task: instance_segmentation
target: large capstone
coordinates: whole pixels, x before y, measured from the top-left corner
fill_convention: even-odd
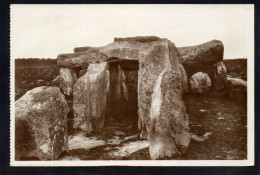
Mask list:
[[[15,146],[16,160],[30,158],[34,157],[37,159],[44,160],[51,159],[49,160],[57,159],[62,152],[67,151],[67,144],[68,140],[67,129],[67,113],[69,112],[69,108],[66,101],[64,96],[58,87],[38,87],[26,92],[27,93],[15,102]]]
[[[214,89],[217,90],[223,89],[225,86],[225,85],[227,78],[227,71],[226,67],[222,61],[220,62],[218,62],[214,64]]]
[[[72,69],[66,68],[61,68],[60,71],[60,87],[64,94],[68,95],[69,96],[73,94],[73,89],[74,83],[75,83],[77,79],[77,75],[76,74]]]
[[[214,82],[215,84],[214,77],[215,77],[214,73],[215,67],[214,69],[214,64],[223,60],[224,47],[222,42],[218,40],[213,40],[202,44],[193,46],[181,47],[178,48],[179,54],[179,60],[182,64],[184,67],[186,71],[188,79],[194,74],[198,72],[203,72],[207,74],[212,81],[214,87],[215,87]]]
[[[180,58],[179,56],[180,63],[184,64],[199,63],[215,63],[223,60],[224,47],[222,42],[218,40],[214,40],[201,44],[193,46],[181,47],[178,48],[179,54]]]
[[[182,97],[182,93],[181,80],[178,73],[174,73],[170,70],[166,70],[159,75],[154,88],[152,96],[152,100],[150,117],[151,125],[149,135],[149,151],[151,159],[163,159],[168,157],[172,157],[185,152],[188,146],[190,141],[189,126],[189,118],[186,112],[186,109]]]
[[[194,93],[198,93],[199,94],[207,92],[210,89],[211,85],[211,81],[209,77],[206,73],[200,72],[195,73],[190,79],[189,82],[191,91]]]
[[[106,112],[107,96],[109,89],[109,75],[108,66],[106,62],[98,64],[91,64],[89,65],[87,73],[78,79],[74,86],[73,104],[74,116],[73,128],[82,130],[88,134],[92,132],[100,130],[104,125],[105,118]]]
[[[88,51],[83,51],[83,53],[75,53],[65,54],[61,54],[57,56],[57,65],[61,67],[71,68],[80,67],[86,67],[84,66],[92,63],[103,62],[107,59],[107,55],[106,55],[102,53],[97,50],[86,50]]]

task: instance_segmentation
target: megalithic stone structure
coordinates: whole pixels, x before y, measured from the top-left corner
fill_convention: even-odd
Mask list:
[[[182,47],[178,47],[179,55],[179,60],[180,62],[184,67],[186,71],[188,77],[186,78],[190,79],[190,77],[194,74],[198,72],[202,72],[207,74],[210,78],[212,82],[222,82],[222,76],[216,76],[215,73],[215,68],[214,64],[223,60],[224,50],[224,46],[222,42],[218,40],[213,40],[208,42],[201,44],[193,46]],[[214,89],[219,90],[219,86],[213,84]]]
[[[74,49],[74,53],[68,54],[61,54],[56,58],[58,59],[57,63],[59,67],[72,68],[80,68],[85,67],[90,64],[96,64],[104,62],[118,62],[123,70],[125,66],[131,65],[131,69],[136,69],[134,65],[138,65],[138,106],[139,128],[141,132],[140,136],[142,139],[146,139],[150,129],[150,116],[149,118],[153,90],[155,83],[160,73],[165,69],[172,70],[182,77],[188,75],[182,80],[183,92],[188,92],[186,81],[196,72],[204,72],[208,74],[212,80],[214,77],[214,71],[213,64],[222,60],[223,60],[223,54],[224,48],[221,41],[215,40],[197,46],[183,47],[177,48],[172,42],[166,39],[153,36],[149,36],[145,37],[141,36],[139,37],[119,38],[115,38],[113,43],[100,47],[78,47]]]

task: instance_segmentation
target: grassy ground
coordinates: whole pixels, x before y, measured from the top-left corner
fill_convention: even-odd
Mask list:
[[[174,159],[181,160],[239,160],[247,158],[247,119],[246,108],[243,104],[239,104],[225,97],[225,94],[218,94],[213,92],[205,95],[194,95],[190,94],[185,96],[184,98],[187,110],[190,117],[190,132],[196,136],[201,137],[207,133],[209,133],[208,138],[203,141],[197,141],[192,138],[186,154],[179,157],[175,157]],[[86,160],[149,160],[149,150],[147,146],[145,148],[124,156],[119,157],[110,153],[117,151],[126,144],[139,141],[137,136],[138,133],[136,123],[132,121],[128,117],[128,120],[119,123],[111,121],[109,126],[107,126],[99,133],[92,135],[92,137],[105,141],[105,144],[87,150],[83,149],[75,149],[62,155],[61,159],[68,157],[72,157],[73,159]],[[115,137],[119,137],[120,143],[112,143],[108,144],[110,139]],[[123,135],[116,136],[115,131],[119,131],[125,133]],[[131,139],[124,141],[125,137],[133,136]]]

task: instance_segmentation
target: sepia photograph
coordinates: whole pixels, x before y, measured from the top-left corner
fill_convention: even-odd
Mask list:
[[[37,5],[11,4],[10,9],[10,67],[10,102],[10,124],[10,166],[166,166],[247,166],[254,165],[254,5],[207,4],[187,5],[174,4],[132,5],[82,5]]]

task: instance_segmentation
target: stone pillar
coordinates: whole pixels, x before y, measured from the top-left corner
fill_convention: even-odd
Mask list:
[[[74,114],[74,118],[73,129],[79,129],[84,131],[88,134],[95,131],[102,129],[104,125],[106,112],[107,96],[109,89],[109,75],[108,66],[106,62],[98,64],[91,64],[89,65],[87,73],[78,79],[74,86],[73,105]]]
[[[181,65],[183,64],[179,64],[180,72],[181,81],[182,89],[183,93],[185,93],[189,92],[188,79],[186,72],[183,66]]]
[[[175,71],[180,77],[178,55],[178,51],[174,44],[166,40],[164,40],[160,42],[153,43],[150,50],[144,58],[140,60],[139,64],[138,81],[138,111],[139,117],[138,126],[141,131],[140,138],[143,139],[147,139],[147,135],[150,129],[150,118],[149,118],[151,106],[152,96],[154,86],[157,79],[159,75],[164,69]]]
[[[169,70],[164,70],[158,77],[153,91],[150,118],[151,125],[149,135],[149,151],[151,159],[163,159],[168,157],[172,157],[180,154],[186,152],[188,146],[190,141],[189,126],[189,117],[186,113],[186,109],[182,97],[182,92],[181,81],[178,73],[174,73]]]
[[[77,78],[76,74],[72,69],[66,68],[61,68],[60,71],[60,88],[63,92],[65,94],[69,96],[71,96],[73,93],[73,88],[74,84],[77,80]]]
[[[227,71],[226,67],[222,61],[215,63],[214,66],[214,89],[216,90],[220,90],[224,88],[225,86],[226,81],[227,77]]]

